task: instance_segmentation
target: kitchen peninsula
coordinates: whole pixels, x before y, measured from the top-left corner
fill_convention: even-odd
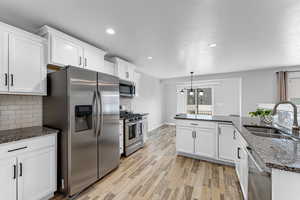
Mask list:
[[[255,195],[255,190],[254,186],[259,187],[263,187],[263,195],[272,195],[272,199],[283,199],[283,195],[287,199],[297,199],[297,187],[300,183],[300,155],[299,150],[294,160],[289,162],[284,162],[278,158],[281,152],[280,147],[287,145],[285,149],[293,149],[293,144],[299,149],[299,143],[289,143],[281,138],[277,138],[255,135],[251,130],[252,127],[266,128],[262,130],[275,130],[276,127],[262,123],[259,119],[255,118],[243,117],[196,115],[188,114],[179,114],[175,116],[176,122],[176,148],[177,154],[190,157],[213,162],[231,165],[235,166],[244,197],[251,195]],[[265,178],[258,181],[258,176],[252,176],[259,172],[261,177],[265,176]],[[254,159],[254,166],[250,164],[251,158]],[[288,187],[285,183],[289,182]],[[257,171],[252,169],[257,168]]]

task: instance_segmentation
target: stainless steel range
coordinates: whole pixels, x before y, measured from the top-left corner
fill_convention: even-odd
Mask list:
[[[124,121],[124,136],[125,156],[128,156],[138,150],[144,146],[143,137],[143,132],[142,115],[129,112],[120,111],[120,117],[125,120]]]

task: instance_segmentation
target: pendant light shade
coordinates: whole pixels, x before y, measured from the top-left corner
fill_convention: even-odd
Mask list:
[[[194,95],[194,91],[191,89],[189,93],[190,96],[193,96]]]
[[[203,96],[204,94],[204,92],[201,88],[199,91],[199,96]]]

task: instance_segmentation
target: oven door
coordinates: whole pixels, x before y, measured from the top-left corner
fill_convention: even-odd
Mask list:
[[[253,156],[252,153],[248,152],[248,163],[249,167],[248,178],[248,200],[271,200],[271,193],[272,189],[271,182],[271,174],[262,169]]]
[[[127,124],[126,122],[125,129],[125,146],[128,146],[133,144],[137,142],[141,139],[139,128],[139,123],[137,122],[128,122]]]

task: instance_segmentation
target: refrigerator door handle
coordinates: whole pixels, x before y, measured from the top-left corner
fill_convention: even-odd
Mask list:
[[[103,125],[103,107],[101,94],[98,90],[98,94],[99,110],[100,120],[98,120],[99,122],[99,127],[100,125],[99,129],[98,134],[99,137],[102,133]]]
[[[92,102],[93,108],[93,116],[94,132],[97,137],[98,126],[99,122],[98,124],[98,109],[99,105],[97,99],[97,93],[98,92],[94,91],[93,98],[93,104]]]

